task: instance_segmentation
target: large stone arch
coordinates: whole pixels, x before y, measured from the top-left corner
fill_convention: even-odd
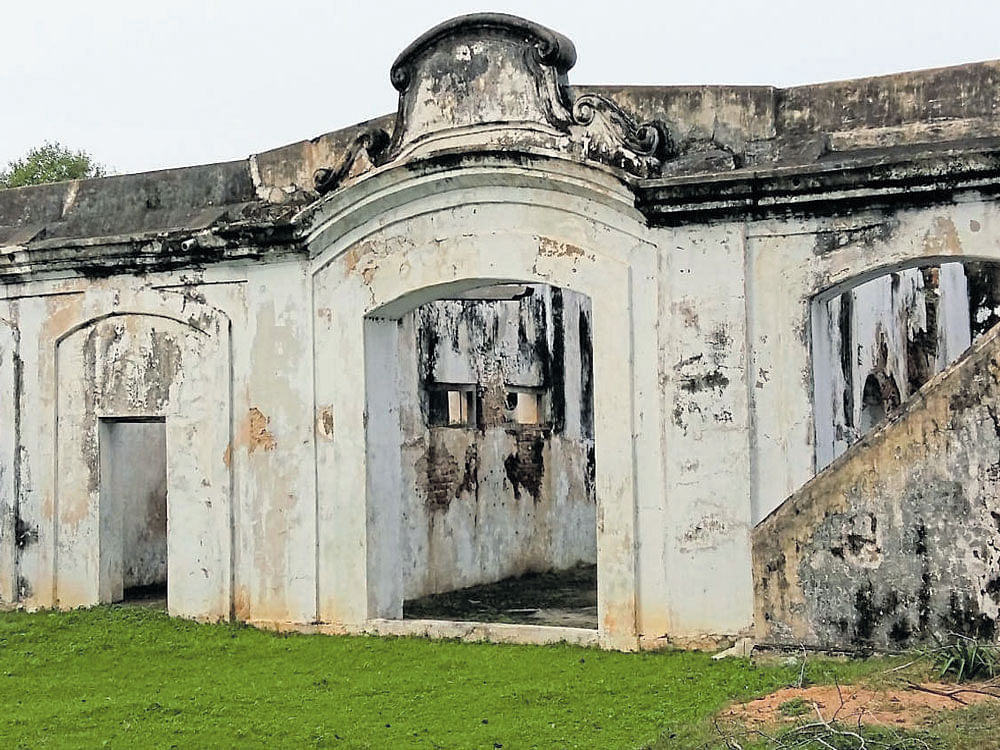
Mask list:
[[[168,605],[172,614],[205,619],[229,618],[231,609],[232,550],[231,483],[228,453],[231,438],[230,353],[230,323],[223,313],[174,293],[143,291],[109,305],[105,294],[86,294],[76,306],[81,318],[54,338],[53,387],[54,433],[52,516],[53,529],[52,600],[60,608],[87,605],[110,600],[110,589],[101,562],[99,425],[102,419],[162,419],[165,423],[167,449]]]
[[[754,521],[760,520],[815,473],[812,364],[813,310],[817,302],[884,273],[909,267],[961,260],[1000,260],[1000,214],[993,203],[975,201],[898,211],[891,214],[863,211],[849,217],[813,219],[787,224],[761,222],[749,225],[747,232],[750,363],[756,387],[751,389],[754,427],[753,446],[755,464],[775,470],[755,473],[752,497]]]
[[[553,284],[589,296],[593,305],[594,397],[597,464],[599,605],[600,634],[606,644],[633,648],[642,626],[641,596],[636,573],[640,545],[635,524],[643,497],[653,507],[662,494],[656,349],[634,346],[636,331],[655,332],[658,309],[655,250],[643,238],[643,225],[627,211],[608,207],[607,193],[599,203],[578,195],[521,183],[524,171],[495,168],[490,185],[484,185],[483,169],[477,171],[474,184],[462,185],[462,175],[452,175],[436,190],[421,180],[420,195],[364,222],[340,221],[349,230],[336,239],[321,229],[313,280],[318,433],[317,456],[319,520],[319,614],[323,621],[359,624],[390,614],[397,586],[376,546],[390,544],[395,530],[381,520],[395,511],[374,497],[368,484],[373,445],[366,445],[364,336],[393,336],[394,326],[382,324],[447,291],[457,291],[489,283],[522,282]],[[358,199],[362,206],[415,186],[405,185]]]

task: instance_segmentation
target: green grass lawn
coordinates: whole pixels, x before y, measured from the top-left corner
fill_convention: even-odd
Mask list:
[[[732,699],[761,695],[797,680],[800,672],[796,666],[755,667],[746,660],[712,661],[708,655],[682,652],[626,654],[563,646],[533,647],[382,638],[279,635],[234,625],[200,625],[139,608],[102,607],[65,613],[0,612],[0,747],[241,748],[391,748],[415,746],[434,748],[694,748],[708,736],[709,717]],[[843,682],[885,664],[812,662],[809,671],[815,681],[834,670]]]

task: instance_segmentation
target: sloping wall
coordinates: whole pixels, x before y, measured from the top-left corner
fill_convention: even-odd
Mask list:
[[[1000,329],[993,329],[965,357],[933,379],[908,402],[897,419],[868,435],[759,523],[752,534],[756,632],[759,642],[832,648],[897,649],[932,640],[933,634],[957,633],[997,640],[1000,604]]]

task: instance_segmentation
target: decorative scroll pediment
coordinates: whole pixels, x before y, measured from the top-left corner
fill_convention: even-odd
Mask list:
[[[391,140],[381,131],[359,137],[337,167],[320,170],[316,176],[317,191],[328,192],[344,180],[381,164],[424,157],[446,150],[549,151],[603,163],[640,177],[656,176],[674,151],[667,129],[659,123],[638,123],[612,100],[597,94],[583,93],[572,100],[565,76],[577,60],[573,43],[561,34],[516,16],[488,13],[462,16],[443,23],[422,35],[402,52],[391,67],[390,80],[399,93],[397,117]]]
[[[662,124],[653,122],[640,124],[614,102],[606,97],[591,93],[585,93],[578,96],[572,103],[572,124],[570,128],[570,138],[582,148],[584,157],[614,166],[641,177],[657,176],[660,172],[664,161],[675,155],[675,148],[668,131]]]
[[[546,142],[560,135],[559,125],[566,117],[560,94],[567,72],[576,62],[576,51],[571,41],[556,32],[518,17],[501,14],[475,14],[448,20],[421,36],[398,56],[389,75],[400,96],[391,152],[393,157],[438,148],[441,141],[469,141],[470,136],[481,142],[514,145],[520,141]]]

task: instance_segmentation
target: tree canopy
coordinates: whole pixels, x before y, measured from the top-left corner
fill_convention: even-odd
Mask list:
[[[40,146],[30,149],[23,158],[11,161],[4,170],[0,170],[0,188],[11,188],[69,180],[101,177],[107,175],[107,167],[98,163],[85,151],[72,151],[57,142],[46,142]]]

